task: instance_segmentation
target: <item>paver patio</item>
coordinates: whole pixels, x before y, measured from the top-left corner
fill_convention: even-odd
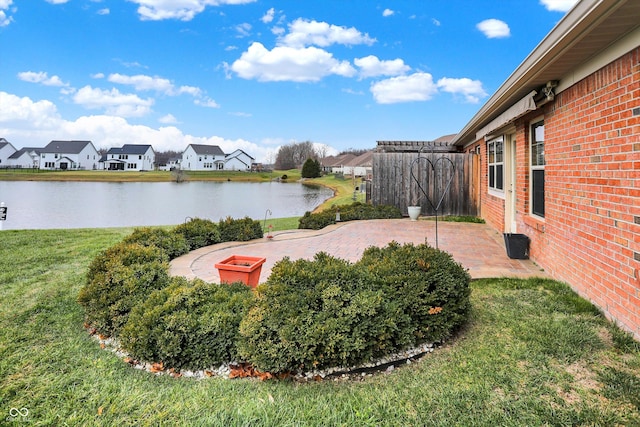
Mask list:
[[[219,283],[219,274],[214,264],[232,255],[239,255],[265,257],[266,261],[262,268],[260,283],[266,281],[274,264],[279,260],[285,257],[295,260],[300,258],[311,259],[318,252],[323,251],[333,256],[354,262],[361,258],[364,249],[370,246],[385,246],[392,241],[418,244],[427,242],[432,246],[436,246],[436,222],[427,220],[411,221],[407,219],[354,221],[335,224],[318,231],[306,230],[295,230],[275,232],[270,240],[266,238],[245,242],[229,242],[200,248],[171,261],[170,271],[172,275],[193,278],[197,277],[211,283]],[[507,277],[547,277],[543,270],[530,260],[521,260],[511,259],[507,256],[502,235],[485,224],[445,222],[438,222],[438,247],[452,255],[455,260],[467,268],[472,278]]]

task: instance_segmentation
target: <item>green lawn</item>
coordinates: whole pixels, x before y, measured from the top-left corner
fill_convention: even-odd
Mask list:
[[[132,229],[99,229],[89,230],[0,231],[0,425],[23,425],[61,425],[80,426],[102,425],[277,426],[319,425],[342,426],[492,425],[640,425],[640,346],[610,324],[592,306],[555,281],[494,279],[472,282],[472,318],[458,336],[418,362],[357,380],[306,382],[175,378],[154,375],[134,369],[112,353],[101,349],[83,328],[83,309],[75,302],[90,260],[99,252],[131,233]],[[14,410],[27,408],[25,418]]]

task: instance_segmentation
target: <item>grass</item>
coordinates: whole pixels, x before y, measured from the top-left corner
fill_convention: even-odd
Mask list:
[[[549,280],[492,279],[472,282],[472,315],[467,325],[455,338],[418,362],[356,381],[328,381],[304,383],[217,379],[197,380],[154,375],[131,368],[113,353],[101,349],[83,328],[83,313],[76,301],[89,262],[97,253],[127,236],[133,229],[0,231],[0,425],[22,420],[33,425],[144,425],[271,426],[330,425],[367,426],[474,425],[640,425],[640,345],[609,323],[593,306],[571,292],[565,285]],[[28,408],[28,416],[10,415],[11,408]]]
[[[360,179],[353,180],[351,177],[344,178],[340,176],[331,174],[333,175],[326,175],[320,178],[308,179],[304,182],[321,185],[331,188],[334,192],[334,197],[332,197],[316,208],[315,212],[319,212],[328,208],[334,205],[344,205],[353,203],[355,201],[364,202],[365,193],[355,192],[356,196],[354,201],[354,188],[363,184]]]

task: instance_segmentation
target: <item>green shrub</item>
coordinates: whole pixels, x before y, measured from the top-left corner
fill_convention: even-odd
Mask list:
[[[171,260],[190,251],[190,247],[184,235],[158,228],[143,227],[145,228],[136,228],[133,233],[125,238],[122,242],[129,243],[137,243],[144,246],[154,246],[163,249]]]
[[[376,277],[376,282],[385,289],[387,297],[399,303],[401,312],[409,314],[414,336],[414,344],[440,341],[446,338],[466,320],[470,307],[469,294],[470,274],[447,253],[425,244],[417,245],[410,244],[400,245],[395,241],[384,248],[371,247],[366,249],[358,265],[365,268]]]
[[[285,258],[274,265],[271,275],[265,284],[258,287],[256,303],[241,323],[239,350],[241,356],[261,370],[273,372],[294,371],[340,366],[358,365],[421,343],[440,341],[448,337],[466,318],[469,308],[469,275],[445,253],[425,245],[400,245],[393,243],[384,249],[372,248],[367,250],[362,260],[354,264],[320,253],[312,261],[300,260],[293,262]]]
[[[96,257],[89,266],[86,284],[79,292],[78,301],[85,309],[87,322],[93,326],[99,332],[106,335],[117,335],[126,322],[131,309],[154,290],[164,288],[168,282],[168,258],[162,249],[155,247],[123,242],[108,249]]]
[[[341,221],[376,219],[403,218],[400,210],[394,206],[384,205],[375,206],[358,202],[349,205],[335,206],[318,213],[307,212],[299,219],[299,229],[312,229],[317,230],[336,223],[336,214],[339,210]]]
[[[235,219],[228,217],[219,222],[218,227],[220,233],[220,237],[223,242],[232,241],[247,241],[263,237],[263,232],[262,227],[259,222],[247,217],[240,219]]]
[[[191,251],[192,250],[222,242],[217,224],[210,220],[206,219],[194,218],[189,221],[174,227],[173,232],[183,236],[186,240]]]
[[[165,366],[182,369],[203,369],[224,363],[238,360],[236,345],[239,324],[254,298],[250,288],[240,283],[229,285],[208,284],[198,279],[191,281],[181,277],[171,279],[170,286],[152,293],[145,302],[134,308],[120,337],[122,346],[134,357],[148,361],[162,361]]]

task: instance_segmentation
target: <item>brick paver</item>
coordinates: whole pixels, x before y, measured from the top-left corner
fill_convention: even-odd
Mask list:
[[[266,261],[262,268],[260,282],[264,282],[270,274],[272,266],[279,260],[286,256],[293,260],[302,258],[311,259],[318,252],[322,251],[339,258],[355,262],[360,258],[365,248],[372,246],[382,247],[392,241],[418,244],[426,242],[436,247],[436,221],[400,219],[384,220],[355,221],[336,224],[319,231],[299,230],[275,232],[272,239],[265,238],[248,242],[229,242],[198,249],[173,260],[170,269],[171,274],[193,278],[198,277],[210,283],[219,283],[219,276],[214,264],[231,255],[238,255],[266,257]],[[507,257],[502,235],[485,224],[438,222],[438,247],[448,252],[467,269],[473,278],[502,277],[546,277],[545,273],[530,260],[515,260]]]

